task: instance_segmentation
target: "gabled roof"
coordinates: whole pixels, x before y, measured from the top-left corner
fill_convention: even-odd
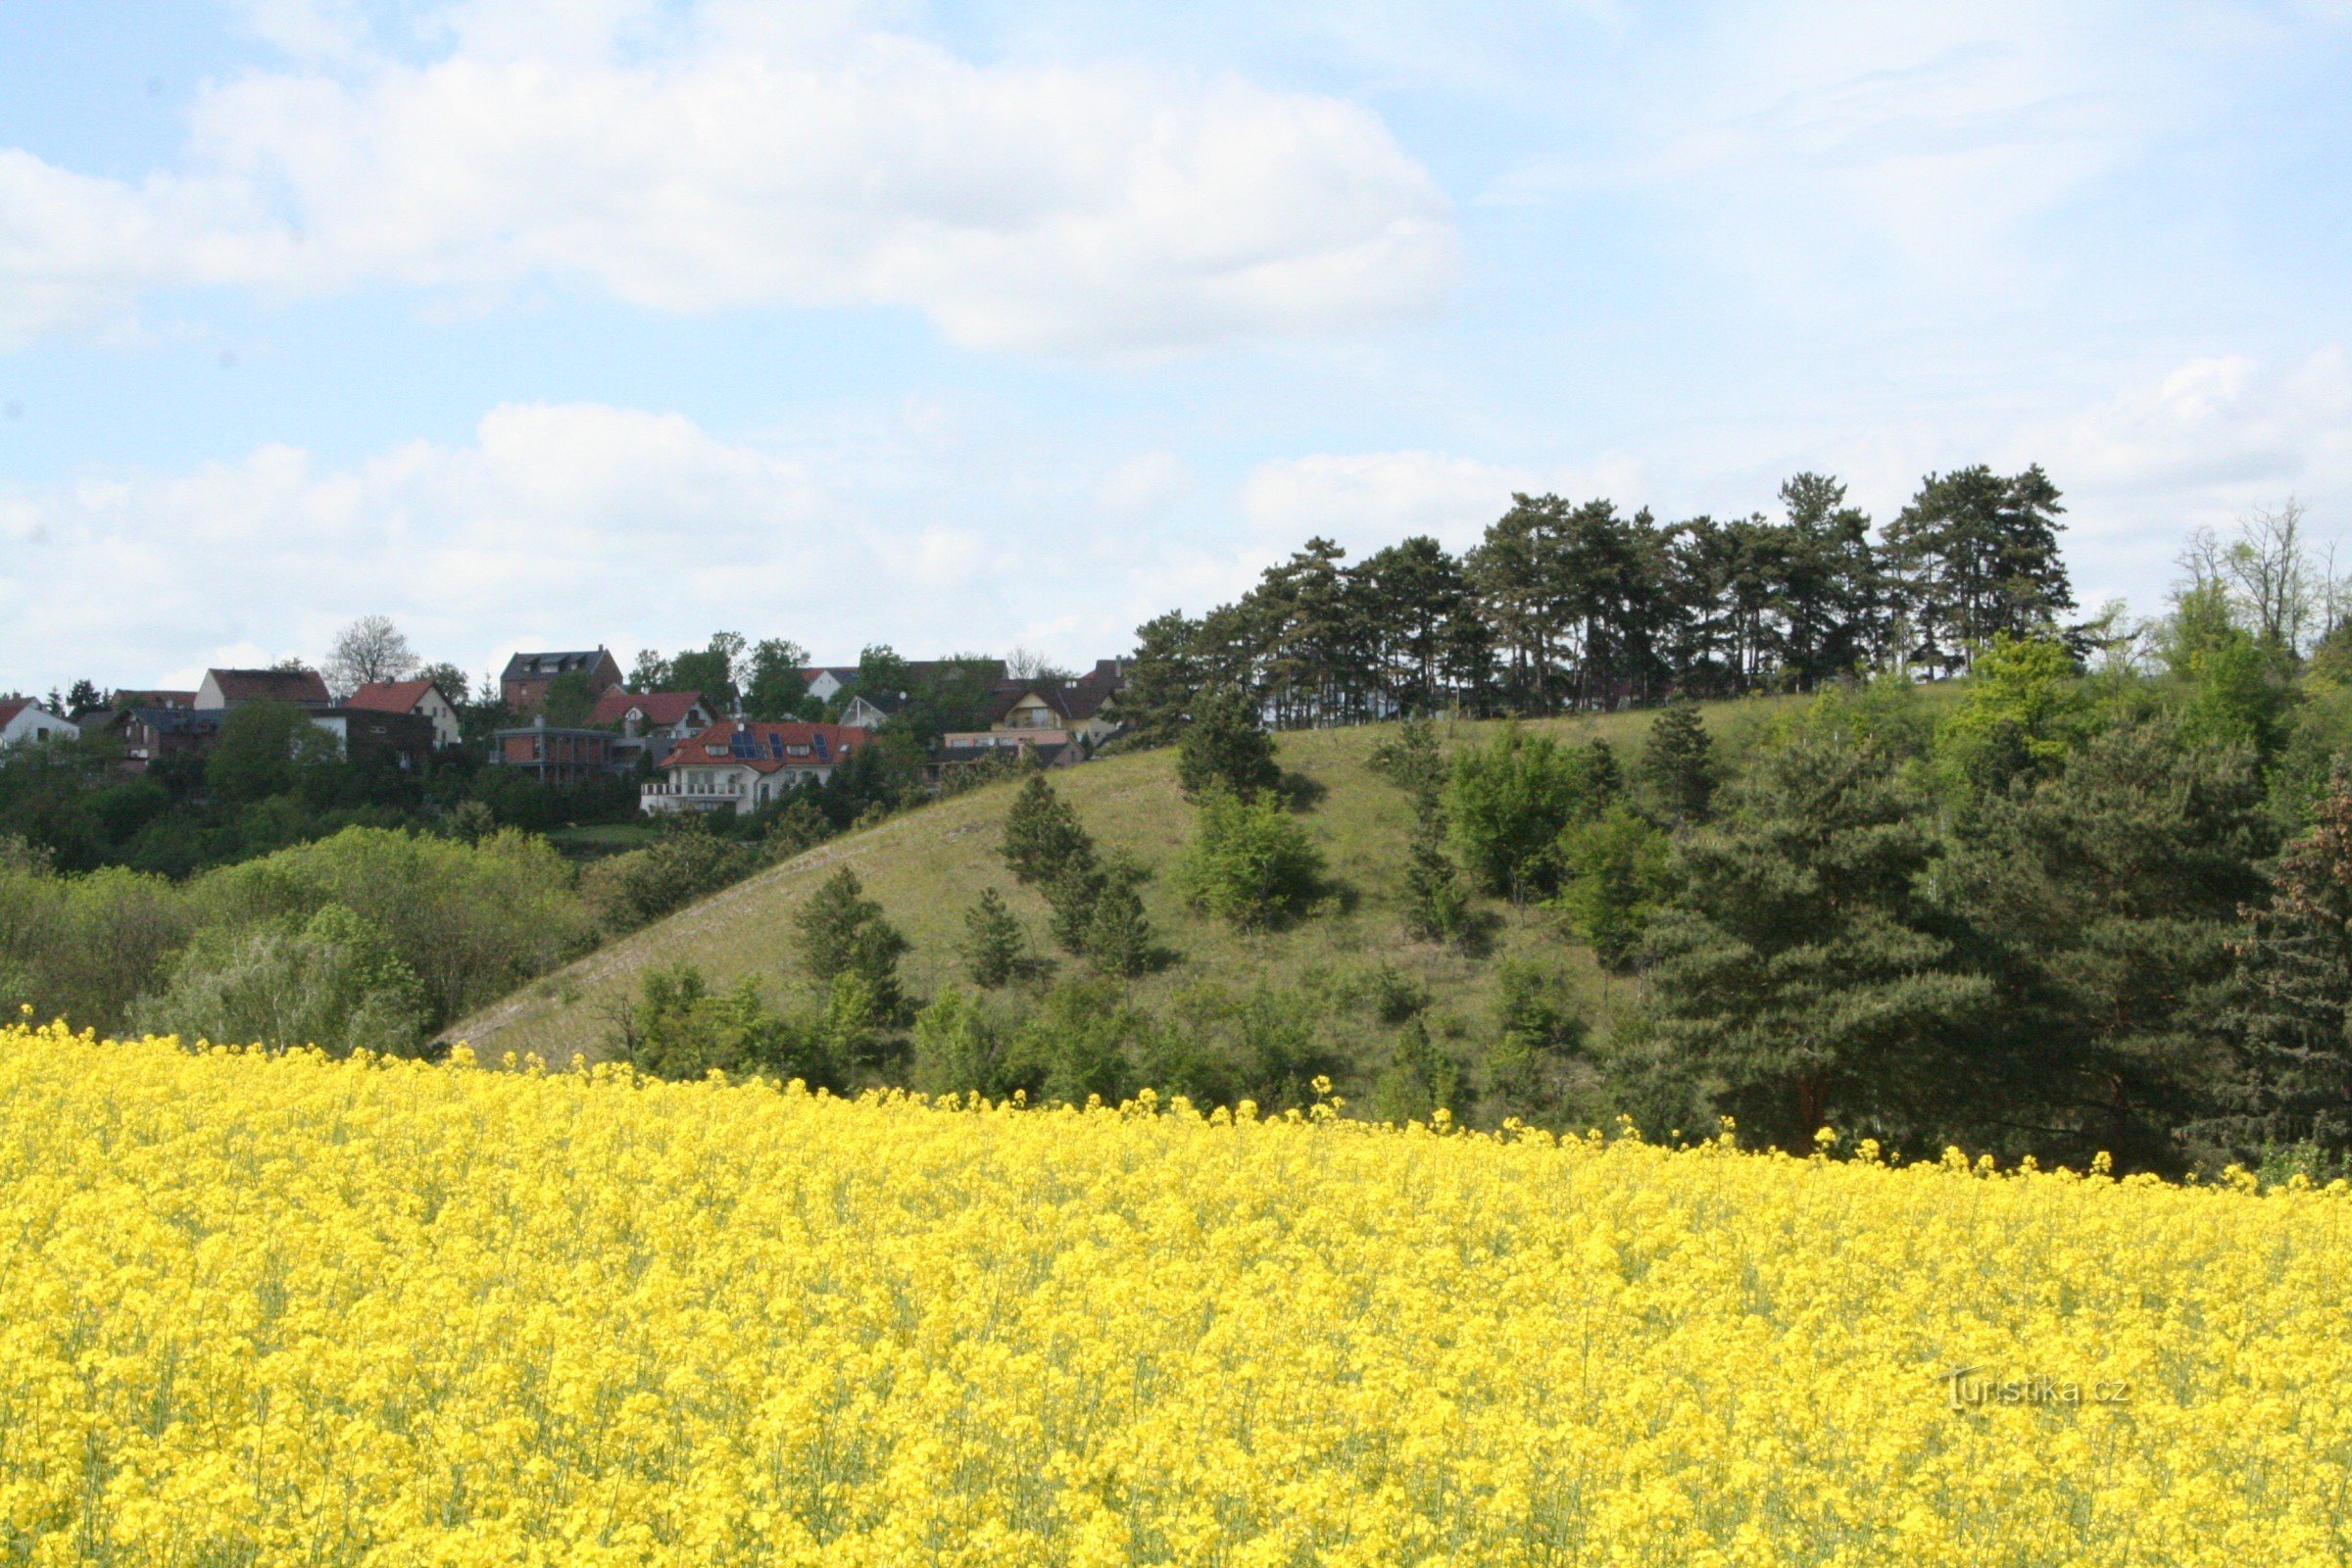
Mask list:
[[[609,651],[601,647],[596,650],[523,653],[514,654],[502,675],[502,680],[551,678],[567,672],[592,670],[601,662],[611,658]]]
[[[618,725],[632,710],[639,711],[647,722],[663,726],[673,726],[687,718],[697,705],[702,702],[702,693],[694,691],[635,694],[615,686],[602,693],[587,721],[592,725]]]
[[[713,724],[681,743],[657,766],[666,769],[690,766],[731,765],[748,767],[760,773],[839,762],[870,742],[870,735],[857,728],[830,724],[729,721]]]
[[[208,678],[218,687],[225,705],[264,700],[273,700],[305,705],[326,706],[333,701],[320,675],[315,670],[244,669],[208,669]]]
[[[198,693],[194,691],[159,690],[140,691],[127,690],[115,692],[112,706],[120,710],[161,708],[193,709]]]
[[[368,683],[356,690],[345,706],[351,709],[404,713],[414,711],[425,693],[436,689],[432,680],[422,678],[405,681]]]
[[[34,706],[29,700],[24,699],[0,700],[0,726],[4,726],[12,721],[28,707]]]

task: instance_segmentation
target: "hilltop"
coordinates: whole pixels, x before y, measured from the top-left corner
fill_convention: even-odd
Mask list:
[[[1302,818],[1326,858],[1336,894],[1316,915],[1276,933],[1240,934],[1184,907],[1168,872],[1193,831],[1194,812],[1177,788],[1172,749],[1115,755],[1051,776],[1103,849],[1126,852],[1154,873],[1142,897],[1164,942],[1182,957],[1163,971],[1133,982],[1136,999],[1148,1003],[1199,982],[1348,983],[1386,966],[1428,987],[1434,1029],[1478,1028],[1492,1005],[1498,965],[1511,956],[1536,958],[1564,974],[1596,1023],[1631,995],[1631,982],[1607,976],[1547,911],[1481,901],[1498,918],[1492,949],[1476,956],[1407,937],[1398,907],[1410,812],[1406,798],[1368,765],[1389,725],[1285,732],[1277,739],[1280,765],[1307,781],[1314,803]],[[691,961],[717,985],[752,975],[778,989],[795,983],[792,913],[835,866],[849,865],[912,944],[901,969],[913,998],[961,980],[962,914],[984,887],[996,886],[1025,920],[1040,951],[1049,950],[1044,899],[1015,885],[998,851],[1017,781],[1007,779],[915,810],[824,844],[595,952],[452,1026],[446,1033],[488,1054],[536,1053],[553,1060],[608,1055],[612,1009],[651,969]],[[1655,716],[1649,710],[1531,722],[1527,727],[1566,740],[1604,739],[1630,762]],[[1785,705],[1779,698],[1709,704],[1701,711],[1725,751],[1735,753]],[[1470,745],[1501,728],[1500,721],[1456,721],[1440,726],[1449,749]]]

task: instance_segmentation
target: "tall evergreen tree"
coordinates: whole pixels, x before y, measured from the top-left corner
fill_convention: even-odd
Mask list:
[[[2007,478],[1981,465],[1944,474],[1932,474],[1887,531],[1887,548],[1903,612],[1916,642],[1911,657],[1933,669],[1948,673],[1966,668],[1975,651],[2002,632],[2020,638],[2056,631],[2060,614],[2075,608],[2069,577],[2058,551],[2060,493],[2037,465]]]
[[[2225,1098],[2227,1109],[2199,1131],[2222,1141],[2230,1153],[2250,1159],[2281,1146],[2308,1144],[2339,1158],[2352,1150],[2352,774],[2338,767],[2307,829],[2279,855],[2268,902],[2250,911],[2233,947],[2234,972],[2230,1021],[2240,1044],[2240,1066]]]
[[[1637,767],[1637,776],[1650,808],[1671,827],[1702,825],[1710,816],[1716,784],[1711,740],[1695,704],[1683,700],[1667,706],[1653,721]]]
[[[1907,1140],[1937,1121],[1923,1101],[1967,1067],[1939,1053],[1989,1000],[1986,981],[1962,971],[1919,885],[1937,856],[1935,838],[1877,749],[1837,729],[1804,730],[1759,760],[1720,824],[1679,841],[1674,875],[1680,890],[1651,925],[1645,952],[1659,1044],[1688,1079],[1710,1086],[1719,1108],[1735,1115],[1743,1131],[1801,1148],[1826,1124]]]
[[[1201,695],[1180,736],[1177,776],[1185,797],[1197,801],[1205,793],[1219,789],[1249,801],[1280,785],[1281,769],[1275,760],[1272,738],[1261,727],[1253,701],[1240,692],[1222,690]]]
[[[1945,878],[1949,898],[1971,917],[1980,963],[2000,982],[2001,1050],[1984,1068],[2008,1075],[2006,1123],[2032,1132],[2025,1146],[2044,1155],[2082,1160],[2103,1151],[2128,1167],[2175,1166],[2182,1156],[2170,1131],[2210,1112],[2230,1069],[2221,1020],[2240,909],[2263,894],[2257,861],[2271,850],[2259,772],[2249,750],[2185,744],[2178,726],[2158,720],[2122,724],[2092,739],[2054,778],[1982,802]]]
[[[1069,804],[1059,797],[1043,773],[1032,773],[1024,782],[1007,811],[1002,848],[1003,857],[1017,881],[1026,886],[1051,886],[1072,867],[1092,870],[1096,859],[1095,847]]]
[[[1025,945],[1019,921],[995,888],[989,887],[965,912],[964,956],[968,974],[975,984],[991,990],[1005,986],[1021,972]]]

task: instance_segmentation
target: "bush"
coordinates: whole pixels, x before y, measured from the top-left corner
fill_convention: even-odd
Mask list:
[[[178,1035],[183,1041],[291,1048],[313,1046],[338,1056],[360,1050],[399,1055],[416,1054],[427,1030],[427,1006],[421,985],[382,932],[344,906],[329,904],[305,920],[290,916],[242,929],[214,928],[201,933],[180,955],[166,990],[133,1005],[134,1027],[146,1033]]]
[[[601,860],[581,872],[580,895],[604,931],[616,935],[635,929],[739,881],[760,865],[760,851],[718,836],[703,816],[692,815],[665,822],[661,836],[648,848]]]
[[[1446,794],[1446,814],[1471,869],[1487,891],[1516,899],[1552,892],[1557,880],[1556,845],[1562,830],[1573,822],[1590,820],[1617,797],[1622,785],[1612,752],[1599,741],[1565,749],[1545,736],[1531,734],[1513,725],[1488,745],[1465,752],[1455,761]]]
[[[593,942],[592,920],[572,886],[572,871],[544,840],[506,829],[473,845],[396,830],[351,827],[328,839],[205,874],[189,892],[196,915],[206,925],[241,926],[285,915],[307,917],[330,904],[344,905],[381,932],[422,984],[431,1027],[437,1028],[581,953]]]
[[[1460,1100],[1460,1073],[1457,1064],[1434,1045],[1424,1022],[1416,1016],[1407,1023],[1396,1043],[1392,1062],[1375,1085],[1372,1107],[1375,1119],[1392,1122],[1429,1122],[1437,1110],[1457,1110]]]
[[[1303,828],[1270,795],[1251,802],[1219,791],[1203,799],[1197,835],[1177,866],[1178,884],[1190,905],[1245,930],[1275,926],[1318,892],[1324,860]]]
[[[1562,833],[1557,850],[1564,881],[1555,905],[1605,966],[1621,970],[1632,961],[1653,913],[1666,893],[1671,843],[1666,835],[1622,802],[1590,822],[1569,825]]]
[[[158,985],[171,958],[186,942],[194,926],[185,892],[157,876],[110,867],[78,876],[59,876],[49,869],[46,856],[20,840],[0,840],[0,1002],[30,1004],[40,1018],[64,1017],[77,1026],[109,1031],[122,1027],[134,998]]]
[[[756,981],[748,976],[724,994],[711,994],[702,973],[690,963],[649,972],[642,980],[638,1004],[623,1015],[623,1044],[631,1062],[650,1074],[672,1079],[699,1079],[714,1069],[731,1073],[757,1073],[836,1090],[847,1087],[843,1060],[827,1018],[794,1018],[766,1004]]]
[[[1003,1041],[977,1004],[956,988],[947,987],[915,1018],[912,1034],[911,1084],[916,1090],[930,1095],[978,1093],[996,1099],[1006,1090]]]

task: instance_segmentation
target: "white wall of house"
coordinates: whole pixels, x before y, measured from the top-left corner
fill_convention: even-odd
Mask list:
[[[431,719],[435,747],[444,749],[460,746],[463,738],[462,725],[455,708],[436,687],[427,687],[412,710]]]
[[[808,684],[808,695],[828,702],[843,689],[845,683],[828,670],[822,670]]]
[[[37,705],[28,703],[0,727],[0,747],[10,747],[51,740],[75,739],[79,734],[79,725]]]
[[[796,762],[767,773],[737,763],[710,761],[664,767],[659,777],[641,786],[641,811],[652,816],[686,811],[731,810],[740,814],[755,811],[806,782],[825,782],[833,768],[829,763]]]

